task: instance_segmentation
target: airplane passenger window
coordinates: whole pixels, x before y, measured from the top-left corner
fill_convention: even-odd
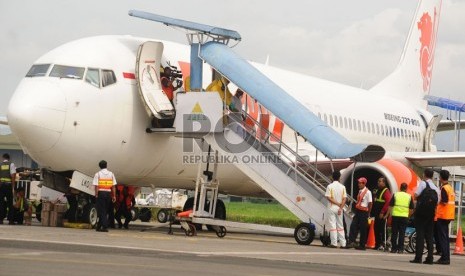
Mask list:
[[[352,130],[352,121],[349,117],[348,121],[349,125],[349,129]]]
[[[54,66],[50,74],[50,77],[66,78],[77,79],[82,79],[84,75],[85,68],[81,67],[76,67],[60,65],[54,65]]]
[[[335,127],[338,127],[338,118],[335,114],[334,119]]]
[[[371,133],[371,126],[369,122],[367,122],[367,132],[370,133]]]
[[[376,124],[376,131],[377,135],[380,135],[380,131],[379,124]]]
[[[327,114],[324,114],[324,120],[327,124],[328,123],[327,116]]]
[[[344,117],[344,126],[347,130],[348,127],[348,124],[347,119],[348,118]]]
[[[99,69],[89,68],[88,68],[85,79],[85,81],[98,88],[100,87],[100,80],[99,73]]]
[[[111,70],[102,70],[102,87],[105,87],[112,84],[116,83],[116,77],[113,71]]]
[[[331,115],[329,116],[330,120],[330,125],[333,126],[333,116]]]
[[[45,76],[48,71],[50,64],[34,64],[36,65],[32,65],[32,66],[26,75],[26,77],[38,77]]]
[[[360,120],[357,120],[358,124],[358,126],[357,130],[361,131],[362,129]]]
[[[342,129],[344,127],[343,122],[343,117],[341,117],[343,116],[339,117],[339,125]]]
[[[318,116],[321,120],[321,114],[322,113],[318,112]]]

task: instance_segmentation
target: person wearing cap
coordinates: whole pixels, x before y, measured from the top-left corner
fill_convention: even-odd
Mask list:
[[[366,250],[367,231],[368,223],[368,218],[371,211],[372,205],[372,195],[370,190],[366,186],[367,180],[365,177],[361,177],[357,180],[358,184],[359,191],[357,196],[357,200],[355,208],[355,215],[353,219],[352,223],[350,227],[349,238],[349,242],[346,248],[350,248],[354,247],[358,250]],[[355,241],[357,237],[360,231],[360,241],[359,245],[355,247]]]

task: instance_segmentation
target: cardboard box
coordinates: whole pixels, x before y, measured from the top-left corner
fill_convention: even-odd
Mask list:
[[[67,204],[66,204],[58,203],[60,204],[55,204],[54,207],[53,211],[55,211],[59,213],[65,213],[67,210]]]
[[[44,201],[43,203],[42,201],[42,211],[53,211],[53,207],[54,207],[53,203],[48,201]]]
[[[49,226],[50,224],[50,213],[51,212],[47,211],[42,210],[41,213],[41,222],[42,226]]]
[[[50,212],[50,226],[53,227],[62,227],[63,225],[63,214],[65,213],[60,213],[55,211],[51,211],[53,212]]]

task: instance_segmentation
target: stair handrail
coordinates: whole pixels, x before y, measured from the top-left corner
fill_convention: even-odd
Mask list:
[[[279,137],[274,134],[261,124],[249,114],[243,110],[240,112],[231,111],[229,108],[225,108],[229,111],[227,116],[239,125],[242,129],[248,133],[264,146],[270,146],[278,152],[278,157],[283,157],[291,164],[290,169],[310,180],[322,193],[325,193],[327,184],[328,185],[333,182],[312,164],[306,160],[289,146]],[[260,131],[265,133],[264,139],[261,139],[262,135],[257,136],[257,131],[254,131],[254,127],[258,127]],[[243,126],[248,118],[255,126],[250,128],[245,126]],[[310,169],[319,177],[326,183],[321,183],[317,178],[311,175],[308,171]],[[347,203],[350,207],[350,202],[355,202],[355,199],[351,196],[347,194]],[[295,161],[291,158],[282,152],[283,147],[290,154],[295,157]],[[277,142],[278,148],[274,144],[270,143],[270,138]],[[301,166],[302,163],[305,167]]]

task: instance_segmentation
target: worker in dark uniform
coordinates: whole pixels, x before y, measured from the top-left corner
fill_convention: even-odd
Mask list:
[[[13,202],[15,182],[16,168],[14,164],[10,161],[10,157],[8,153],[4,153],[3,156],[3,161],[0,167],[0,224],[3,224],[3,219],[7,216],[10,224],[14,224],[13,219]]]
[[[381,245],[385,246],[384,243],[385,236],[386,220],[385,218],[388,211],[389,205],[391,198],[391,194],[389,190],[386,186],[386,182],[384,177],[380,177],[378,180],[378,188],[373,199],[373,206],[371,212],[371,217],[375,218],[374,230],[375,236],[375,250],[379,249]]]
[[[107,161],[103,160],[99,162],[100,171],[96,173],[93,180],[93,184],[95,188],[95,194],[97,201],[97,205],[98,221],[96,231],[101,232],[108,232],[108,212],[110,203],[116,201],[115,192],[115,186],[117,183],[115,177],[113,173],[107,169]]]
[[[131,209],[135,204],[135,199],[133,194],[133,190],[126,186],[119,185],[117,188],[117,211],[115,215],[116,220],[119,228],[123,228],[123,224],[121,220],[121,216],[125,216],[124,229],[128,229],[129,222],[132,220]]]
[[[17,189],[14,202],[12,208],[12,219],[11,221],[10,219],[10,224],[18,223],[16,224],[21,225],[22,225],[24,221],[24,216],[25,212],[27,212],[30,218],[31,216],[32,211],[28,202],[26,198],[25,197],[25,192],[23,187],[21,187]],[[12,220],[14,222],[12,223],[11,222]]]

